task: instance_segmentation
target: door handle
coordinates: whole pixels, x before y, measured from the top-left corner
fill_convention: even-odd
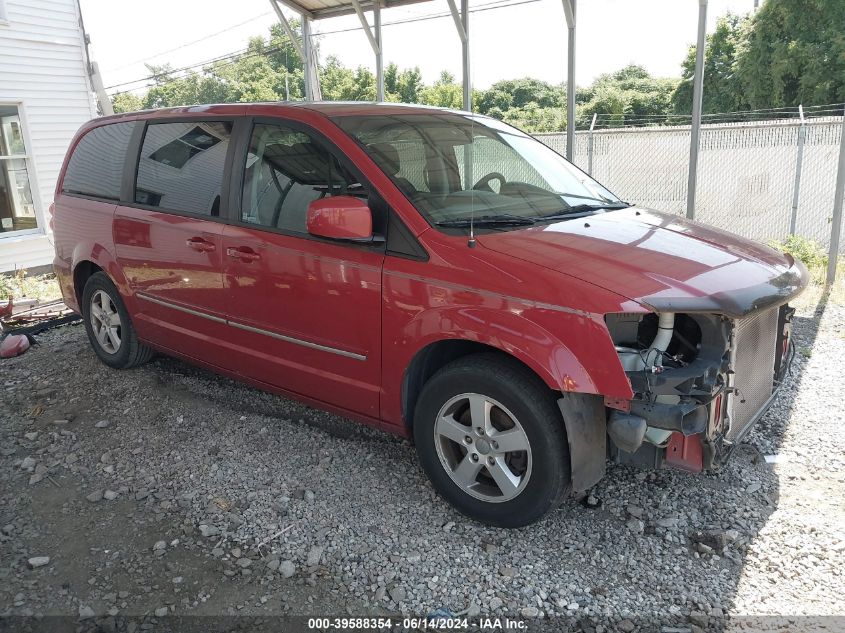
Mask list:
[[[202,238],[198,237],[193,237],[186,240],[187,246],[192,249],[199,252],[213,252],[215,249],[215,245],[212,243]]]
[[[244,262],[251,262],[260,260],[260,255],[247,247],[241,247],[237,248],[229,247],[226,250],[228,256],[232,258],[238,259]]]

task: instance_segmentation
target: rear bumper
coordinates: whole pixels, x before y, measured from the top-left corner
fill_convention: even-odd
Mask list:
[[[73,271],[69,263],[57,256],[53,260],[53,270],[55,274],[62,294],[63,300],[66,306],[75,312],[80,313],[79,307],[75,291],[73,279]]]

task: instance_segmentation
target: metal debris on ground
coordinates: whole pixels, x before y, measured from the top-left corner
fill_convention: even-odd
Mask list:
[[[0,358],[10,358],[18,356],[27,351],[36,342],[33,336],[48,329],[76,321],[81,317],[69,309],[61,299],[42,303],[35,299],[23,299],[16,301],[10,298],[6,304],[0,310]]]

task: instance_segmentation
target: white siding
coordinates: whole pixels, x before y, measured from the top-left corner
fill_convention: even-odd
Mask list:
[[[48,221],[47,209],[52,201],[57,177],[67,148],[75,132],[83,123],[96,115],[96,108],[86,69],[84,43],[76,0],[5,0],[6,23],[0,22],[0,103],[17,105],[20,111],[30,161],[28,166],[40,231],[38,235],[0,235],[0,271],[51,264],[53,257],[51,238],[46,233]]]

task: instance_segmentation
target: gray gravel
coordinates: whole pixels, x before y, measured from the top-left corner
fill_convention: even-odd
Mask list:
[[[113,371],[97,362],[79,325],[42,333],[38,345],[20,358],[0,362],[0,615],[65,614],[89,618],[120,614],[163,616],[169,614],[427,614],[439,608],[471,615],[510,616],[588,630],[648,630],[647,619],[684,632],[723,628],[726,618],[753,615],[845,615],[845,408],[842,385],[845,350],[845,307],[830,305],[822,312],[800,311],[795,330],[801,352],[783,395],[721,473],[706,476],[614,466],[587,499],[569,504],[540,524],[510,532],[467,521],[431,491],[408,442],[163,358],[134,371]]]

